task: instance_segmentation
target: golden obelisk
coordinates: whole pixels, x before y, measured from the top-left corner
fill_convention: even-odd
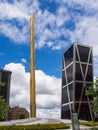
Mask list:
[[[36,117],[36,97],[35,99],[36,94],[35,89],[36,89],[35,80],[35,55],[34,40],[34,14],[33,14],[30,19],[30,116],[32,117]]]

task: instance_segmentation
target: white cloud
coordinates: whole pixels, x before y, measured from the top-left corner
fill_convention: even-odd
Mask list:
[[[50,94],[38,94],[37,97],[37,107],[43,109],[41,108],[45,109],[49,109],[60,108],[60,96],[59,98],[60,94],[58,95],[54,94],[48,95]],[[57,91],[57,90],[56,89],[56,91]],[[48,101],[47,102],[47,100],[48,100]]]
[[[29,38],[27,37],[29,37],[28,34],[28,29],[29,31],[28,25],[23,26],[23,28],[21,30],[16,26],[9,23],[6,23],[0,22],[0,33],[2,33],[6,36],[10,38],[12,40],[18,44],[21,44],[21,42],[24,43],[26,43]]]
[[[58,50],[62,48],[68,44],[59,38],[63,36],[66,37],[68,36],[68,34],[66,30],[64,31],[63,27],[64,23],[68,21],[70,17],[69,18],[69,14],[67,14],[67,10],[63,8],[59,8],[57,11],[56,15],[53,14],[47,10],[46,9],[43,13],[40,9],[37,13],[35,19],[35,38],[36,48],[42,48],[43,46],[47,46],[52,48],[54,50]],[[63,41],[63,45],[62,43]],[[50,43],[52,44],[49,44]]]
[[[39,117],[43,117],[54,118],[60,118],[61,117],[60,112],[61,114],[61,109],[60,108],[56,108],[54,109],[37,109],[37,114],[38,112]],[[57,115],[57,113],[58,113],[58,114]],[[47,115],[48,115],[48,116],[47,117]]]
[[[20,2],[16,0],[12,3],[7,2],[9,1],[4,1],[0,2],[0,33],[6,36],[10,39],[14,41],[17,45],[18,44],[28,43],[29,39],[29,23],[30,17],[32,14],[33,13],[37,11],[38,9],[38,4],[37,0],[33,1],[35,2],[24,0],[26,1],[20,1]]]
[[[2,1],[0,4],[0,21],[1,19],[0,26],[0,33],[1,33],[8,37],[12,40],[17,44],[29,43],[29,19],[33,12],[35,13],[35,47],[38,48],[42,48],[43,46],[47,46],[51,48],[52,49],[61,49],[70,43],[64,42],[67,39],[73,43],[78,41],[79,42],[87,44],[94,46],[94,55],[98,55],[97,46],[98,40],[97,36],[98,32],[98,22],[97,24],[98,18],[98,12],[97,14],[98,8],[98,1],[94,0],[95,1],[89,0],[91,1],[79,0],[78,1],[70,0],[71,1],[61,0],[62,1],[57,0],[54,2],[58,2],[59,6],[56,8],[55,13],[50,12],[47,8],[43,11],[40,7],[40,3],[41,4],[39,0],[29,1],[28,0],[22,1],[15,0],[12,4],[6,1]],[[74,29],[70,31],[70,25],[67,26],[66,23],[70,22],[71,20],[74,25]],[[65,37],[62,40],[61,37]],[[79,11],[76,10],[80,9],[79,10]]]
[[[13,3],[9,3],[6,1],[0,3],[0,17],[1,21],[0,28],[1,31],[0,32],[12,40],[17,44],[29,43],[29,19],[33,12],[35,13],[35,43],[36,43],[35,47],[38,48],[42,48],[43,46],[47,46],[52,48],[57,49],[59,45],[62,42],[58,39],[62,36],[60,29],[56,28],[59,27],[63,26],[65,22],[69,19],[69,15],[67,15],[67,11],[67,10],[61,7],[60,9],[59,7],[57,14],[55,15],[47,10],[43,11],[39,8],[40,1],[35,0],[32,2],[31,0],[30,2],[26,1],[28,0],[19,2],[20,1],[15,0]],[[5,11],[2,10],[5,8]],[[61,48],[62,48],[61,44],[60,47]],[[65,16],[66,14],[66,17],[63,16]],[[49,25],[49,29],[48,27]],[[55,40],[56,38],[56,42]],[[50,44],[51,43],[53,44]]]
[[[36,40],[36,47],[39,48],[43,47],[45,45],[49,45],[50,47],[50,45],[46,43],[51,42],[51,40],[55,38],[57,33],[52,32],[56,30],[53,30],[55,26],[55,16],[51,13],[47,11],[47,10],[43,12],[40,10],[39,10],[36,15],[35,20],[35,36],[37,36],[35,42]],[[50,28],[50,29],[47,27],[49,24]],[[51,45],[53,45],[52,43]]]
[[[24,0],[18,1],[19,0],[14,0],[13,3],[9,3],[8,1],[4,1],[0,2],[0,19],[3,19],[1,20],[6,19],[7,19],[11,20],[15,18],[21,21],[22,20],[24,19],[29,20],[30,17],[32,13],[37,11],[39,7],[38,1],[36,0],[34,0],[32,3],[32,0],[27,1],[29,0],[22,1]]]
[[[94,11],[98,10],[98,1],[96,0],[91,1],[93,0],[86,1],[84,0],[80,0],[76,1],[74,0],[66,1],[68,0],[63,0],[59,1],[61,0],[57,0],[54,2],[60,3],[62,5],[66,6],[66,4],[73,8],[74,6],[74,8],[78,8],[79,9],[80,8],[85,9],[89,11],[90,9],[90,11]],[[97,12],[96,11],[96,13],[97,13]]]
[[[74,29],[71,31],[68,27],[66,30],[66,27],[64,28],[65,36],[63,33],[63,35],[65,38],[67,34],[68,39],[72,42],[70,43],[77,42],[90,45],[93,46],[94,50],[94,55],[98,55],[98,50],[97,52],[98,44],[98,35],[97,37],[98,31],[98,12],[97,14],[98,10],[98,1],[94,0],[95,1],[89,0],[91,1],[80,0],[76,1],[72,0],[69,1],[63,0],[60,1],[58,0],[54,2],[58,2],[60,5],[60,10],[58,7],[58,15],[60,11],[61,9],[61,15],[59,15],[58,16],[62,22],[62,19],[64,23],[64,18],[67,16],[68,17],[67,20],[71,20],[74,24]],[[65,9],[71,8],[70,9],[65,11],[65,12],[63,11],[63,7],[65,7]],[[62,13],[64,12],[64,14]],[[59,23],[61,23],[60,21]],[[66,23],[64,24],[66,25]],[[61,31],[61,28],[60,29]],[[61,32],[62,34],[62,31]]]
[[[27,59],[22,58],[21,61],[24,63],[28,62],[25,60]]]
[[[55,117],[59,118],[60,116],[60,108],[61,96],[60,98],[61,92],[61,79],[57,78],[53,76],[46,75],[43,71],[39,70],[36,70],[36,92],[37,110],[37,116],[40,117]],[[11,86],[11,92],[10,105],[13,106],[19,105],[28,109],[29,111],[29,89],[29,79],[30,81],[29,72],[28,74],[25,70],[25,68],[22,64],[18,63],[10,63],[6,65],[5,65],[4,69],[6,69],[12,71]]]
[[[94,76],[97,76],[98,78],[98,56],[94,56]]]
[[[80,5],[85,8],[85,9],[93,11],[93,10],[98,10],[98,1],[97,0],[94,0],[92,1],[93,0],[85,1],[85,0],[79,0],[74,2],[74,0],[72,0],[73,3],[77,4],[77,5]],[[94,9],[92,10],[92,9]]]
[[[6,69],[12,71],[11,86],[11,90],[10,95],[11,93],[10,97],[11,95],[10,102],[11,106],[15,106],[19,104],[21,106],[23,106],[27,108],[28,110],[29,108],[29,73],[26,73],[25,71],[25,67],[23,66],[19,63],[15,64],[16,63],[12,63],[5,65],[4,69]]]
[[[64,7],[66,6],[61,6],[57,9],[56,22],[58,28],[62,26],[69,20],[70,20],[70,16],[68,12],[67,8]]]
[[[51,94],[49,95],[54,94],[58,94],[56,95],[60,94],[60,88],[59,87],[60,83],[60,79],[57,78],[53,76],[46,75],[43,71],[39,70],[37,70],[36,73],[37,88],[37,93],[40,94]],[[59,86],[58,84],[59,82]]]
[[[22,2],[21,2],[20,1],[20,6],[19,3],[15,2],[14,3],[14,4],[7,3],[1,2],[0,5],[0,18],[4,19],[2,18],[7,19],[11,19],[15,18],[22,19],[28,19],[29,17],[25,9],[24,10],[25,5],[24,4],[22,5],[21,3],[24,3]],[[3,14],[2,12],[3,10]]]
[[[52,50],[59,50],[66,47],[68,44],[69,43],[65,43],[67,42],[61,40],[60,42],[59,40],[60,44],[54,45],[52,48]]]
[[[36,47],[39,48],[40,48],[46,45],[49,47],[51,47],[53,49],[57,49],[57,50],[61,49],[67,45],[67,43],[61,40],[59,39],[63,36],[65,39],[69,39],[73,44],[73,42],[77,42],[81,43],[88,44],[94,47],[94,55],[98,55],[97,47],[98,39],[97,35],[98,33],[98,16],[96,13],[97,6],[97,2],[90,1],[91,4],[87,1],[82,0],[84,1],[78,0],[80,1],[75,1],[71,0],[70,2],[65,0],[61,0],[60,3],[65,2],[59,6],[56,11],[56,14],[53,14],[46,10],[43,12],[40,10],[36,15],[35,31],[37,38],[36,43]],[[66,28],[66,22],[67,22],[71,20],[74,25],[74,29],[72,31],[68,28]],[[73,12],[69,12],[71,11],[67,8],[69,5],[72,5],[72,8],[71,8]],[[77,14],[75,9],[80,9],[81,11],[81,13],[80,14],[77,10]],[[82,15],[81,15],[82,13],[83,10],[86,13]],[[91,11],[92,15],[89,15]],[[52,44],[47,44],[49,43],[54,43]],[[49,26],[50,28],[46,27]],[[63,42],[63,44],[61,43]]]
[[[97,50],[98,46],[98,36],[97,38],[98,30],[98,23],[96,18],[95,17],[91,18],[93,17],[81,17],[80,19],[76,24],[76,29],[72,32],[70,32],[71,39],[72,43],[74,41],[81,43],[87,44],[93,47],[94,49],[94,55],[98,55],[98,50],[97,52],[98,48]]]

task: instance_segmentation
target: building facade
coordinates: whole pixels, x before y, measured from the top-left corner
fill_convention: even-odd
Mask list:
[[[11,107],[9,114],[9,120],[21,119],[28,118],[29,118],[29,112],[24,108],[18,107],[20,106],[16,106],[12,108]]]
[[[11,73],[13,72],[9,71],[0,69],[0,82],[4,83],[4,86],[0,87],[0,96],[2,96],[5,100],[8,105],[9,105],[10,89]]]
[[[61,118],[64,119],[70,119],[71,117],[72,112],[74,112],[78,114],[78,118],[80,119],[87,120],[91,120],[92,117],[91,110],[89,103],[89,101],[93,98],[91,97],[87,97],[85,93],[86,89],[93,83],[93,62],[92,47],[80,44],[75,43],[63,54],[62,59],[62,97],[61,114]]]

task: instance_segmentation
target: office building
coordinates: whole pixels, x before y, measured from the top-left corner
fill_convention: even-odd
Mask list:
[[[11,73],[13,72],[6,70],[4,70],[0,69],[0,82],[4,83],[4,86],[0,87],[0,96],[4,96],[3,97],[8,105],[9,105],[10,89]]]
[[[62,58],[62,97],[61,114],[61,118],[64,119],[70,119],[71,117],[72,112],[74,112],[78,114],[78,118],[80,119],[87,120],[91,120],[92,115],[91,113],[91,109],[89,103],[89,101],[93,98],[91,97],[87,97],[85,93],[86,89],[93,83],[93,62],[92,47],[81,44],[74,43],[63,55]]]

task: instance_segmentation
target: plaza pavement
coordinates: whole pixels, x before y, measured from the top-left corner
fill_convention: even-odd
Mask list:
[[[17,120],[6,121],[0,122],[0,126],[6,126],[21,125],[25,125],[40,124],[54,124],[58,123],[56,124],[60,123],[64,123],[70,126],[70,129],[66,129],[68,130],[72,130],[72,124],[71,120],[65,119],[67,120],[62,119],[58,119],[46,118],[29,118],[25,119]],[[80,130],[90,130],[91,127],[85,126],[84,125],[80,125]]]

